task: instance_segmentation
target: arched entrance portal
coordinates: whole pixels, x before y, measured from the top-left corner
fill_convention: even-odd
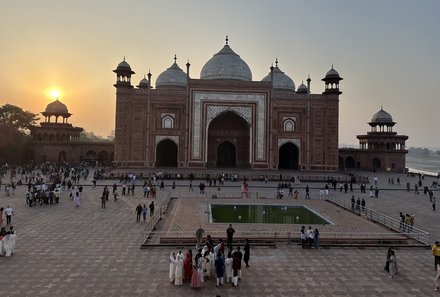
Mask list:
[[[101,164],[103,164],[107,165],[109,162],[109,155],[107,151],[100,151],[98,155],[98,159]]]
[[[234,112],[230,111],[226,111],[213,119],[208,128],[208,145],[207,166],[210,167],[218,166],[229,167],[249,167],[250,153],[250,130],[249,125],[244,119]]]
[[[236,150],[235,146],[231,143],[227,141],[222,143],[217,147],[217,160],[216,165],[219,167],[236,167]]]
[[[352,169],[350,168],[355,168],[355,161],[353,157],[352,156],[348,156],[347,158],[346,156],[345,163],[345,168],[347,168]]]
[[[279,163],[278,168],[281,169],[289,169],[298,170],[299,168],[299,150],[297,146],[295,144],[288,142],[281,146],[279,150]]]
[[[372,165],[373,169],[380,169],[381,167],[381,160],[378,158],[374,158],[372,161]]]
[[[58,161],[62,162],[67,160],[67,152],[65,151],[61,151],[58,156]]]
[[[176,144],[172,141],[168,139],[165,139],[157,144],[156,149],[156,166],[159,167],[177,167],[177,155],[178,149]]]

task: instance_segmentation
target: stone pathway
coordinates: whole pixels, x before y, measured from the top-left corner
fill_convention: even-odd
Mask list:
[[[201,290],[192,290],[187,283],[180,287],[168,283],[168,265],[169,249],[159,248],[140,250],[143,237],[144,224],[135,222],[135,208],[138,203],[149,203],[151,199],[144,198],[138,186],[136,196],[122,196],[118,202],[108,201],[106,210],[100,207],[101,185],[94,189],[87,186],[84,191],[80,207],[76,209],[67,194],[63,193],[61,203],[57,205],[29,208],[25,203],[25,188],[21,186],[13,197],[5,197],[4,192],[0,192],[0,205],[14,207],[15,215],[12,220],[18,234],[16,252],[11,258],[0,258],[0,296],[209,296],[293,296],[438,296],[434,289],[433,257],[428,249],[396,249],[400,272],[396,279],[390,279],[383,269],[386,252],[386,248],[357,249],[335,248],[317,250],[303,250],[297,245],[281,246],[277,248],[252,248],[251,253],[250,270],[243,269],[243,277],[238,288],[227,285],[217,288],[212,279]],[[439,238],[438,223],[438,213],[432,212],[427,196],[404,192],[406,177],[401,175],[401,187],[387,185],[388,175],[379,174],[379,188],[391,190],[381,190],[379,199],[367,199],[367,206],[394,217],[400,211],[416,214],[416,226],[433,233],[433,238]],[[177,189],[170,195],[180,197],[175,204],[191,205],[191,199],[200,199],[203,203],[199,211],[217,189],[208,189],[208,195],[188,199],[186,181],[179,182]],[[169,226],[187,223],[192,228],[201,222],[196,218],[181,213],[169,214],[166,222]],[[274,182],[257,189],[259,183],[250,182],[251,192],[274,194]],[[364,221],[357,222],[357,216],[342,219],[337,223],[348,227],[362,225]],[[220,190],[226,195],[239,196],[239,183],[238,185]],[[164,202],[172,187],[167,187],[163,193],[159,192],[154,204]],[[328,216],[334,216],[333,210],[324,208]],[[279,203],[275,200],[258,199],[270,203]],[[318,190],[314,190],[312,197],[317,197]],[[349,194],[342,194],[343,198],[349,199]],[[312,205],[322,202],[311,200]],[[235,200],[220,198],[230,202]]]

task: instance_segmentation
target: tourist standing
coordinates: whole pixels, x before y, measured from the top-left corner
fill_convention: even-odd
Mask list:
[[[146,205],[147,204],[144,204],[142,210],[143,220],[145,224],[147,217],[148,209]]]
[[[233,260],[231,251],[229,251],[227,257],[225,261],[225,266],[226,278],[226,282],[229,283],[232,279],[233,276],[232,267]]]
[[[216,282],[217,288],[219,285],[223,285],[223,281],[225,269],[225,261],[221,251],[218,251],[217,258],[216,256],[215,262],[216,278],[217,284]]]
[[[393,251],[391,247],[389,247],[387,253],[386,259],[386,263],[384,269],[385,271],[389,273],[390,272],[389,269],[390,262],[391,252]]]
[[[175,253],[174,251],[170,253],[169,262],[169,279],[171,283],[174,283],[175,277],[176,258],[176,257]]]
[[[247,239],[245,239],[244,254],[244,255],[243,259],[246,265],[246,268],[250,268],[249,262],[250,256],[250,247],[249,240]]]
[[[201,227],[199,227],[196,231],[196,237],[197,241],[196,248],[200,248],[199,247],[202,242],[203,235],[205,232],[205,230]]]
[[[191,281],[193,265],[192,262],[192,251],[190,248],[185,255],[185,257],[183,261],[183,281]]]
[[[105,190],[101,197],[101,208],[105,209],[106,207],[106,201]]]
[[[151,218],[154,214],[154,210],[155,206],[154,205],[154,201],[152,201],[149,206],[150,212],[150,216]]]
[[[305,249],[306,245],[306,241],[305,226],[302,226],[301,230],[300,231],[300,237],[302,248]]]
[[[436,199],[434,195],[432,198],[432,210],[435,211],[436,203]]]
[[[6,219],[6,225],[12,224],[11,223],[12,217],[14,214],[14,212],[12,208],[8,205],[4,211],[4,212]]]
[[[437,266],[437,274],[435,280],[435,290],[438,291],[440,290],[440,264],[438,265]]]
[[[314,241],[315,249],[318,250],[319,248],[319,230],[316,228],[314,232]]]
[[[232,250],[232,244],[233,236],[235,232],[236,231],[232,228],[232,224],[230,224],[226,231],[227,237],[227,245],[229,250]]]
[[[140,220],[143,209],[140,203],[139,203],[135,210],[136,216],[136,222],[139,222]]]
[[[440,264],[440,243],[439,241],[435,241],[435,243],[432,248],[432,253],[434,257],[434,268],[436,271],[438,265]]]
[[[306,199],[310,199],[310,195],[309,192],[310,190],[308,185],[307,185],[305,190],[306,190],[305,200]]]
[[[183,284],[183,255],[181,251],[179,251],[176,257],[175,272],[175,285],[179,286]]]
[[[393,250],[390,252],[389,267],[390,278],[392,278],[398,274],[398,272],[397,259],[394,251]]]

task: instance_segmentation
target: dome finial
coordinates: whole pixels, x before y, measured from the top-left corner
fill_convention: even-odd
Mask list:
[[[381,110],[383,110],[383,105],[381,105]]]
[[[227,45],[228,45],[228,41],[229,41],[228,35],[226,35],[226,40],[225,38],[226,44]]]
[[[332,63],[331,69],[335,69],[334,68]]]
[[[125,54],[123,57],[123,61],[125,61]]]
[[[278,60],[276,57],[275,63],[275,67],[278,68]]]
[[[177,59],[176,53],[174,56],[174,63],[176,63]]]

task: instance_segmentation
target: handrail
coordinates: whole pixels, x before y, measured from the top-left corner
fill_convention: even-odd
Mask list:
[[[353,208],[352,202],[341,198],[335,197],[327,197],[326,201],[327,200],[332,202],[339,206],[356,213],[360,215],[366,215],[367,219],[382,225],[398,233],[414,239],[426,245],[430,245],[430,233],[426,231],[421,229],[402,222],[398,219],[391,217],[370,209],[366,208],[358,208],[355,204]]]

